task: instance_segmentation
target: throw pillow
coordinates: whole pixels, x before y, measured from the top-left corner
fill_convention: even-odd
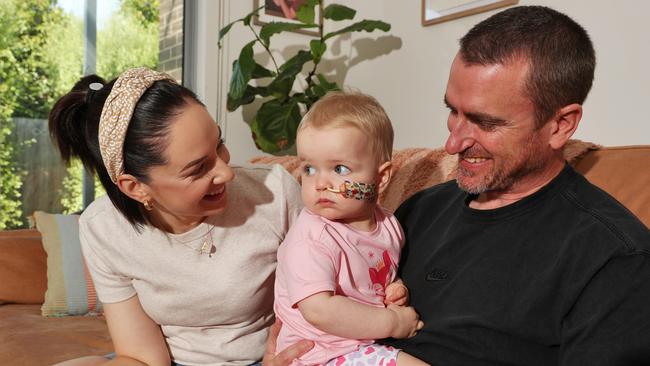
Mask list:
[[[42,304],[44,300],[44,294],[47,286],[46,267],[46,254],[41,243],[41,236],[37,230],[7,230],[0,232],[0,280],[0,303],[37,304]]]
[[[47,288],[44,301],[41,310],[42,316],[57,316],[95,314],[101,311],[101,304],[97,299],[92,281],[82,256],[79,235],[78,215],[51,214],[39,211],[35,211],[34,216],[35,226],[41,233],[43,240],[43,246],[47,254]]]

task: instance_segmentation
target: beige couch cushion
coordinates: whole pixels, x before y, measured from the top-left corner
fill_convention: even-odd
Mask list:
[[[583,174],[589,181],[606,191],[633,212],[646,226],[650,228],[650,146],[623,146],[619,147],[606,147],[588,152],[574,164],[576,170]]]
[[[41,243],[41,236],[37,230],[13,230],[9,231],[0,231],[0,303],[42,304],[44,300],[44,294],[47,286],[46,267],[46,254]]]

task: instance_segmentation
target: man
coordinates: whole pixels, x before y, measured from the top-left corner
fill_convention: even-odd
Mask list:
[[[594,50],[586,31],[566,15],[545,7],[531,6],[510,8],[479,23],[460,40],[461,47],[452,65],[444,101],[449,106],[447,152],[459,156],[457,179],[415,194],[395,212],[405,231],[406,247],[400,267],[402,279],[411,291],[411,304],[420,314],[425,326],[414,338],[391,342],[410,354],[435,365],[615,365],[650,364],[650,231],[617,201],[588,182],[564,162],[563,148],[578,126],[582,113],[582,105],[591,87],[595,65]]]
[[[461,48],[453,62],[445,96],[449,110],[447,152],[459,156],[457,180],[434,186],[411,197],[395,212],[405,231],[406,243],[399,274],[411,292],[411,304],[418,311],[426,326],[413,338],[388,342],[433,365],[650,365],[650,231],[620,203],[590,183],[564,162],[563,147],[578,127],[582,114],[582,105],[592,85],[595,63],[593,46],[585,30],[566,15],[545,7],[523,6],[502,11],[476,25],[461,40]],[[310,345],[302,342],[293,351]]]

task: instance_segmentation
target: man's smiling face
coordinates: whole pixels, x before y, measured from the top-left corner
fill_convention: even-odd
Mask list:
[[[535,129],[535,111],[532,101],[524,94],[526,73],[528,66],[524,61],[514,61],[506,65],[468,65],[458,55],[453,62],[445,96],[445,102],[449,108],[448,127],[450,134],[445,146],[448,154],[458,154],[459,158],[457,181],[461,189],[473,194],[479,194],[487,192],[511,193],[526,190],[529,181],[535,181],[534,176],[543,171],[552,152],[545,138],[546,132],[544,127]]]

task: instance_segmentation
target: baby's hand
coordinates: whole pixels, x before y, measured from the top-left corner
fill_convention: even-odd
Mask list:
[[[391,333],[391,337],[396,338],[412,338],[423,326],[423,322],[419,320],[419,316],[415,311],[413,307],[398,306],[391,304],[387,306],[388,310],[393,312],[394,320],[393,325],[393,329]]]
[[[388,285],[385,291],[386,295],[384,301],[385,305],[390,305],[390,304],[402,306],[409,304],[409,292],[405,285],[399,280],[398,280]]]

